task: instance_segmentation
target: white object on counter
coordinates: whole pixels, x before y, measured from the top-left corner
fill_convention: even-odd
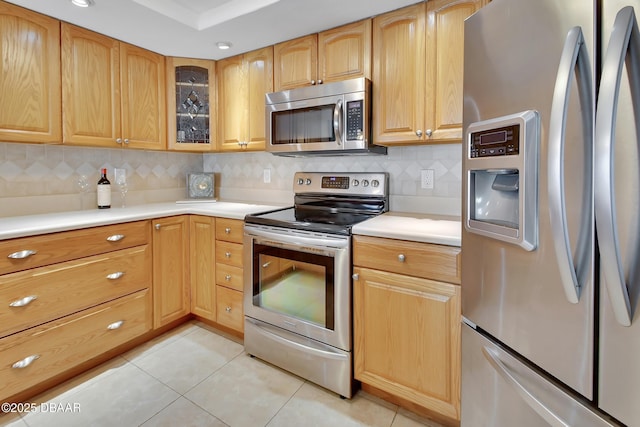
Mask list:
[[[459,247],[461,243],[461,222],[459,218],[455,217],[421,214],[388,212],[355,225],[352,229],[352,234],[396,239],[426,243],[439,244]]]

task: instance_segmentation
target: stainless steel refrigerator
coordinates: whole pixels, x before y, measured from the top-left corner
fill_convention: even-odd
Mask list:
[[[640,154],[637,127],[640,123],[640,36],[635,14],[640,14],[640,0],[494,0],[465,22],[462,268],[462,427],[640,425],[640,275]]]

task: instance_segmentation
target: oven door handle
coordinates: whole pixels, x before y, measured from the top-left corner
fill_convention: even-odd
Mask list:
[[[313,347],[289,340],[275,333],[268,330],[262,326],[252,322],[253,326],[258,329],[259,332],[280,343],[290,348],[306,352],[315,354],[324,358],[328,358],[338,360],[348,359],[348,356],[344,354]]]
[[[293,249],[299,249],[302,247],[308,247],[335,251],[337,249],[345,249],[349,247],[349,237],[339,237],[333,238],[314,235],[308,237],[292,231],[281,233],[274,231],[266,231],[253,228],[249,228],[245,226],[245,231],[248,236],[257,238],[257,243],[266,243],[277,247]]]

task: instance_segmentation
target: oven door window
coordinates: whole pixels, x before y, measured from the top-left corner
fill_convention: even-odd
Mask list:
[[[307,143],[332,142],[336,140],[333,123],[333,117],[335,104],[309,107],[283,111],[276,111],[272,113],[272,138],[271,143],[276,145],[285,144]]]
[[[253,305],[263,309],[307,322],[330,330],[334,330],[334,258],[327,256],[263,245],[255,243],[253,254]]]

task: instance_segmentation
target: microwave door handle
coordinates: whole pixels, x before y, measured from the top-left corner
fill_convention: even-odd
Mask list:
[[[333,114],[333,129],[337,144],[340,145],[342,141],[343,121],[342,108],[343,101],[340,98],[336,103],[334,107]]]
[[[640,37],[633,7],[628,6],[621,9],[616,16],[608,47],[604,57],[596,117],[595,158],[595,202],[596,222],[601,260],[601,268],[614,315],[618,323],[623,326],[630,326],[632,321],[632,312],[629,293],[626,283],[620,252],[618,229],[616,222],[616,201],[614,183],[614,160],[615,126],[617,119],[617,106],[623,67],[628,54],[628,67],[631,95],[635,109],[639,108],[640,96],[639,72],[640,50]]]
[[[584,200],[583,213],[577,247],[576,264],[573,259],[568,232],[564,183],[565,179],[564,162],[567,114],[570,96],[571,84],[575,76],[578,81],[578,86],[584,125],[585,171],[589,175],[592,168],[593,99],[591,86],[592,79],[589,59],[581,27],[574,27],[568,32],[558,69],[553,98],[549,128],[548,177],[549,211],[555,249],[562,283],[567,300],[574,304],[579,302],[581,289],[588,277],[590,258],[590,244],[592,233],[592,175],[585,176],[583,194],[590,195]]]

